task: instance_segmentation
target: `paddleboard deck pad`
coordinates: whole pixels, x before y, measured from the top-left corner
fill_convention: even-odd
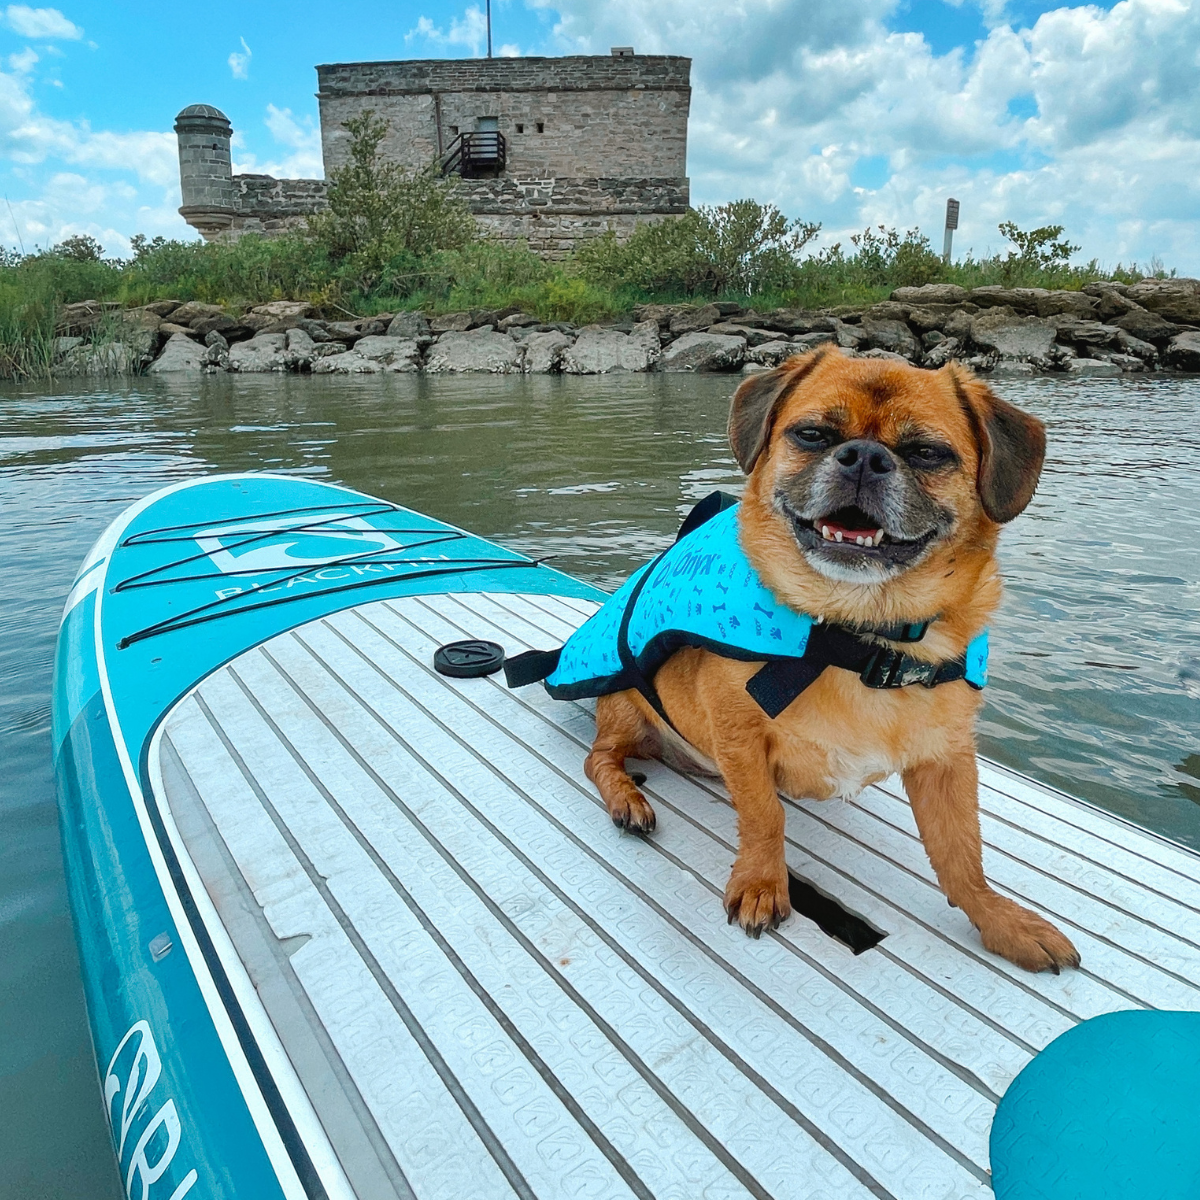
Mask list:
[[[87,558],[66,606],[56,662],[54,728],[64,852],[103,1097],[126,1195],[144,1200],[226,1198],[701,1197],[953,1198],[991,1195],[990,1127],[1001,1096],[1044,1046],[1093,1017],[1128,1010],[1200,1010],[1200,858],[1181,848],[1008,771],[981,763],[985,866],[997,887],[1060,923],[1083,954],[1082,970],[1034,977],[989,954],[938,890],[896,779],[845,803],[787,802],[787,851],[799,912],[756,942],[726,924],[720,900],[736,846],[736,819],[723,786],[640,763],[659,826],[649,839],[616,831],[581,768],[595,726],[589,702],[554,702],[539,685],[509,692],[498,675],[459,679],[434,670],[437,648],[466,639],[499,643],[509,654],[559,645],[605,598],[601,592],[525,557],[408,510],[323,482],[255,475],[194,480],[148,497],[116,520]]]

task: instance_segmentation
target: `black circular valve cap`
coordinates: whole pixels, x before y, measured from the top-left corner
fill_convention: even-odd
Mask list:
[[[473,678],[494,674],[503,666],[505,655],[503,648],[496,643],[484,640],[465,640],[446,644],[438,648],[433,659],[435,670],[442,675],[457,678]]]

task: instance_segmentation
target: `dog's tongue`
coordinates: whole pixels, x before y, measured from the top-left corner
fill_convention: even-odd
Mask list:
[[[870,546],[880,545],[884,535],[884,530],[876,528],[852,528],[823,519],[814,522],[815,527],[825,540]]]

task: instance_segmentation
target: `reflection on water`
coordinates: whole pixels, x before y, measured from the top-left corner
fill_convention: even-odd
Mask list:
[[[168,482],[213,471],[260,470],[302,473],[343,483],[421,510],[537,556],[553,555],[556,567],[610,588],[668,542],[689,505],[715,488],[737,489],[741,478],[723,437],[732,380],[726,377],[351,379],[249,376],[173,386],[141,379],[127,389],[72,393],[10,388],[0,392],[0,733],[0,1044],[6,1093],[20,1098],[21,1119],[0,1124],[0,1195],[117,1195],[87,1042],[61,874],[49,762],[48,683],[58,613],[77,564],[94,538],[126,503]],[[982,731],[984,754],[1200,848],[1200,749],[1196,738],[1200,661],[1200,381],[1033,381],[1003,384],[1005,394],[1043,416],[1051,428],[1051,453],[1038,496],[1002,539],[1008,594],[993,635],[992,679]]]

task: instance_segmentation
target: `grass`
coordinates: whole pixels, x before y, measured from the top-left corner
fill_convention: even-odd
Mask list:
[[[56,312],[61,305],[94,298],[134,306],[165,299],[221,304],[236,313],[279,298],[309,301],[332,318],[417,308],[432,313],[470,309],[519,308],[548,321],[594,322],[624,316],[639,304],[730,300],[755,309],[861,307],[883,300],[897,287],[943,281],[969,288],[992,284],[1074,290],[1099,279],[1134,281],[1148,274],[1164,275],[1160,265],[1102,270],[1097,261],[1071,266],[1057,227],[1017,234],[1018,252],[945,264],[916,231],[869,230],[840,246],[801,256],[816,227],[786,222],[772,207],[741,201],[719,209],[702,209],[670,223],[643,227],[624,245],[608,234],[586,245],[570,259],[547,263],[525,248],[482,239],[421,255],[405,249],[375,260],[368,274],[354,254],[335,256],[320,238],[294,232],[271,240],[251,234],[230,245],[134,238],[134,255],[128,260],[103,259],[100,247],[84,238],[30,255],[0,254],[0,378],[37,378],[52,373]],[[113,340],[112,331],[100,326],[96,341]]]

